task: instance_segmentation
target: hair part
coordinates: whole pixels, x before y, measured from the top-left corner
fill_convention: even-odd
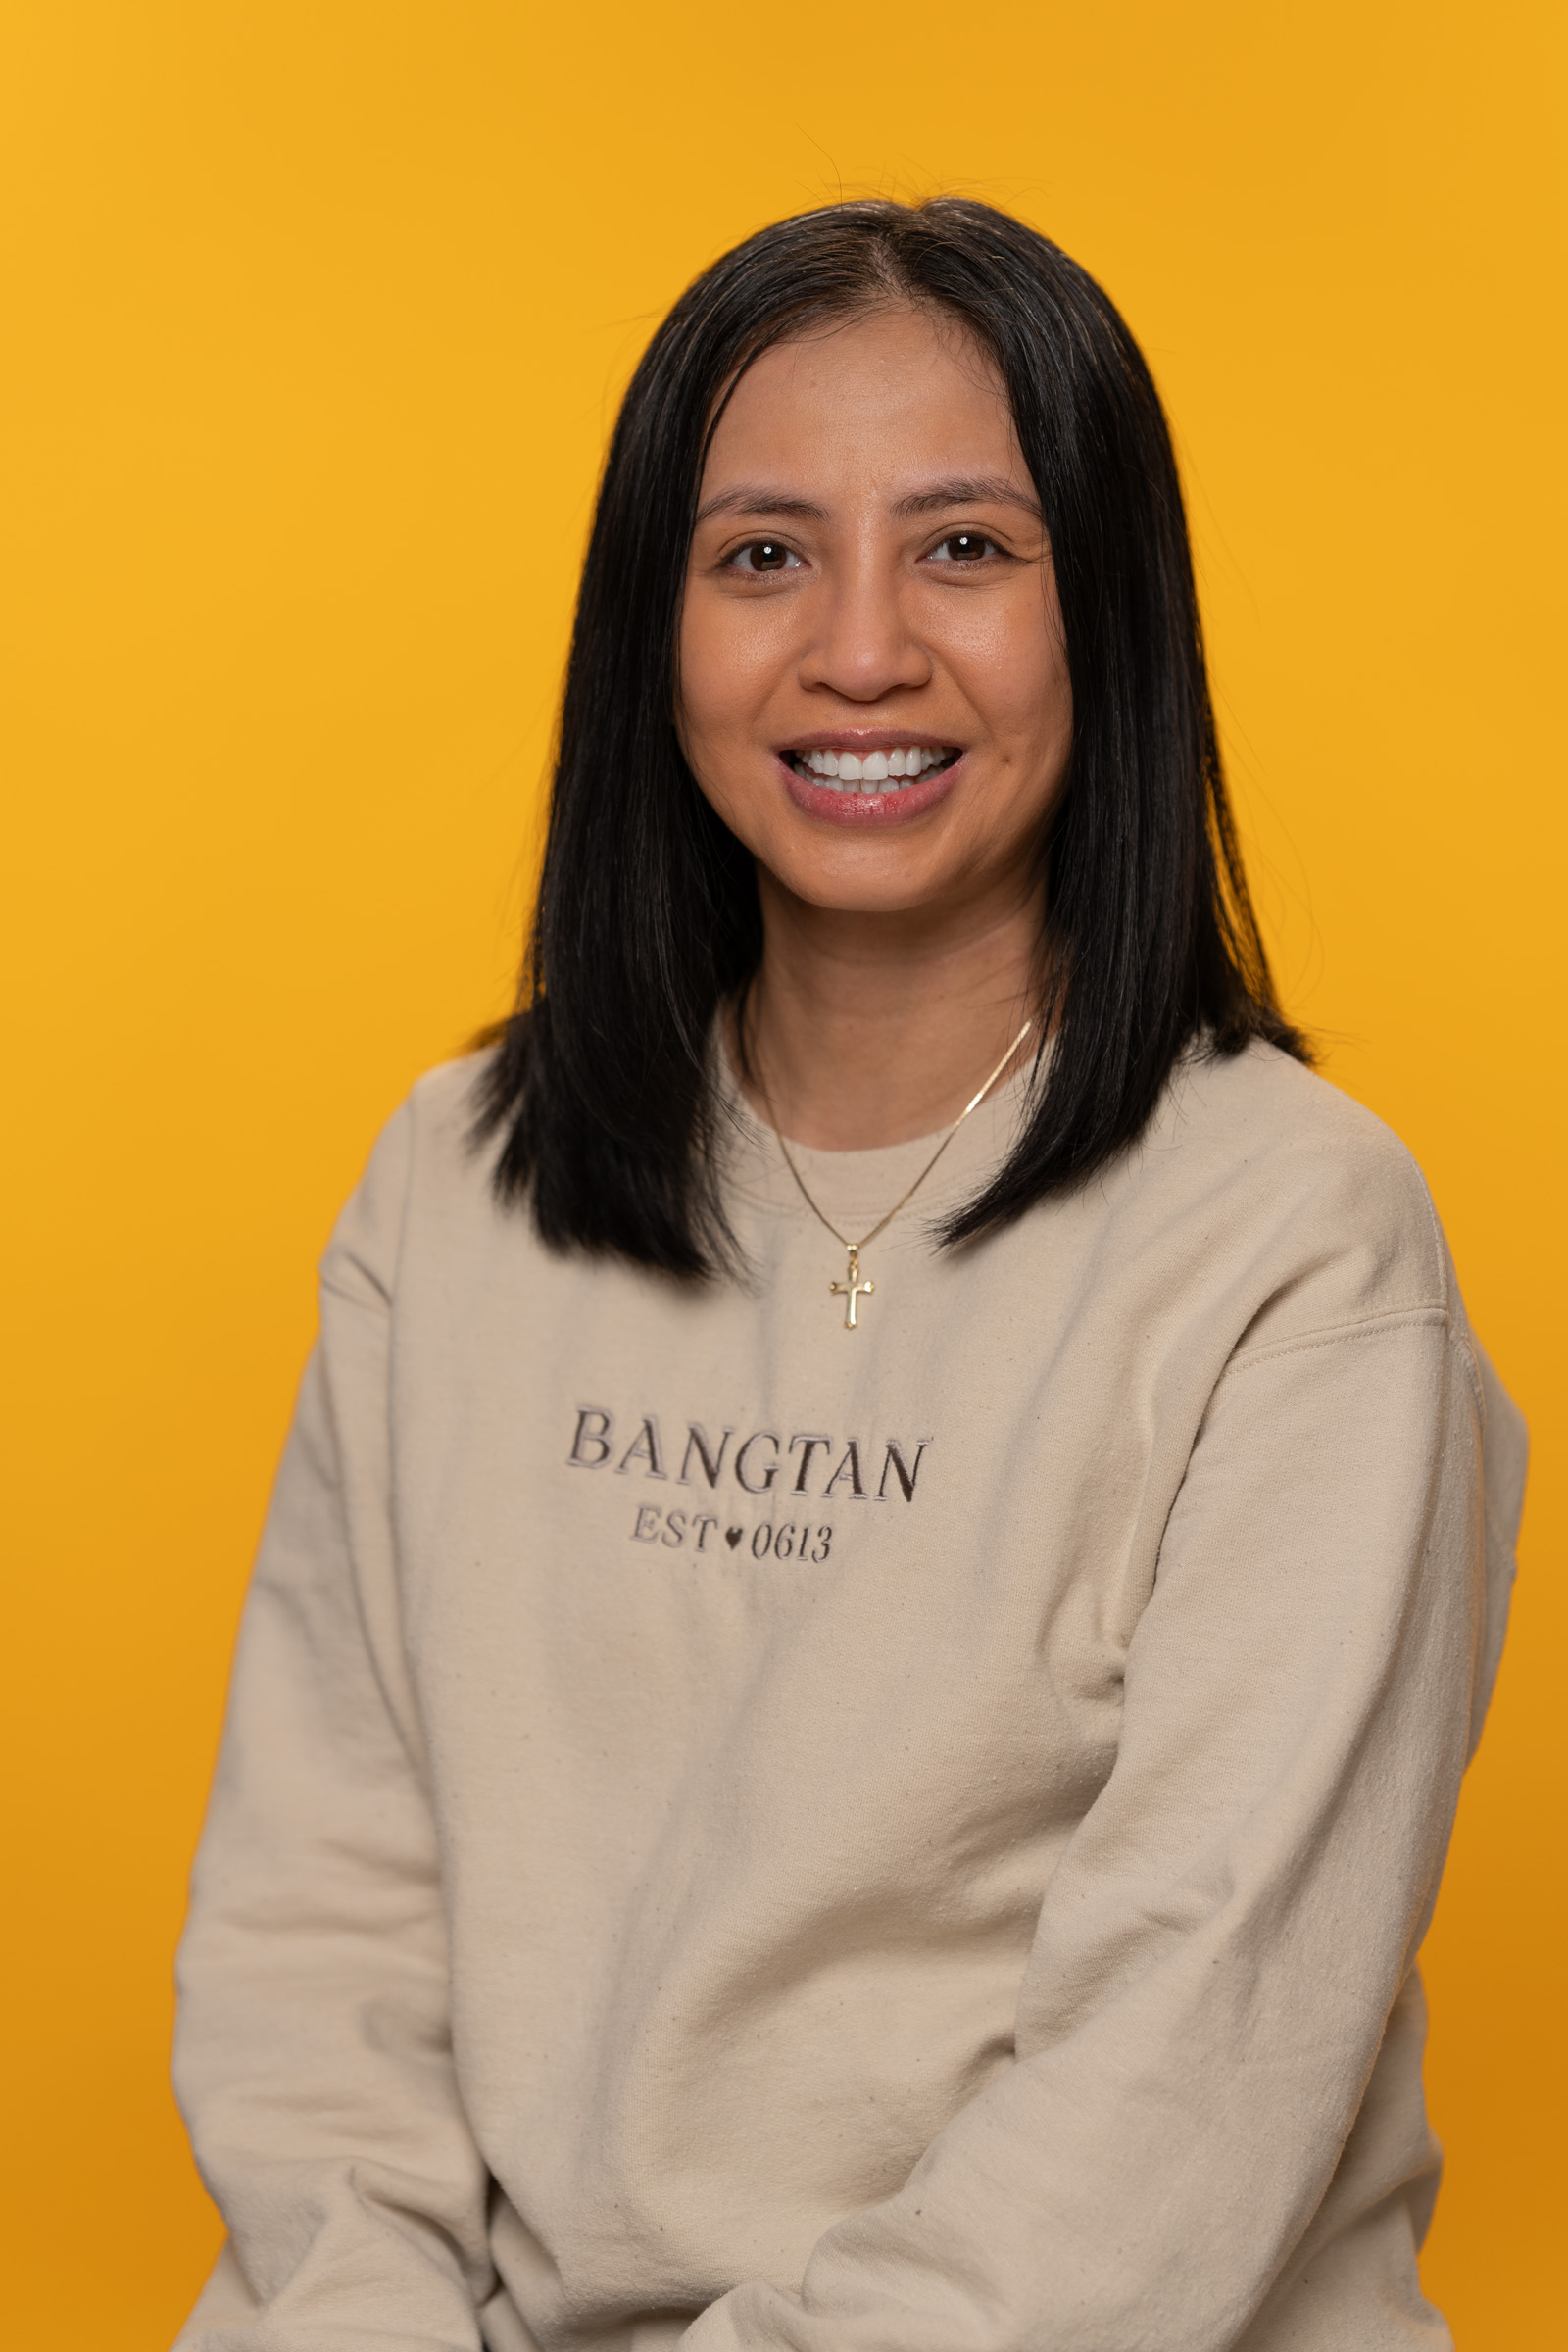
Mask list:
[[[1047,887],[1039,1014],[1055,1041],[1015,1147],[992,1179],[939,1230],[948,1247],[1013,1220],[1046,1197],[1083,1181],[1140,1137],[1183,1051],[1228,1055],[1260,1039],[1306,1062],[1310,1051],[1280,1011],[1246,879],[1217,747],[1183,500],[1168,428],[1150,371],[1124,321],[1094,279],[1048,239],[991,206],[946,196],[913,208],[883,200],[837,204],[768,226],[705,270],[662,322],[632,378],[612,438],[583,572],[564,695],[543,871],[515,1009],[479,1080],[476,1135],[500,1140],[493,1184],[503,1203],[525,1202],[544,1241],[698,1278],[737,1261],[719,1183],[720,1105],[713,1063],[714,1019],[759,969],[763,935],[753,858],[713,811],[683,759],[675,729],[678,615],[710,436],[734,385],[763,350],[881,308],[909,305],[956,321],[997,368],[1050,536],[1073,699],[1073,741],[1064,788],[1038,843]]]

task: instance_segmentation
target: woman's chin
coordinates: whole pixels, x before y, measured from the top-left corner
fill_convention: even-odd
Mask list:
[[[829,913],[890,918],[957,907],[968,900],[969,861],[946,844],[907,834],[860,834],[825,842],[819,832],[814,839],[778,841],[758,850],[759,862],[767,876],[795,901]]]

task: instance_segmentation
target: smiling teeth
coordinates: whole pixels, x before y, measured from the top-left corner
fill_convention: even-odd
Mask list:
[[[832,789],[878,789],[891,782],[896,790],[905,788],[934,768],[947,765],[957,756],[955,750],[912,747],[858,754],[816,749],[790,755],[798,772],[806,773]]]

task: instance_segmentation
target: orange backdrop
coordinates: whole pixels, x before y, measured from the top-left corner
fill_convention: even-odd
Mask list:
[[[3,1642],[10,1921],[0,1948],[13,2119],[4,2139],[0,2333],[61,2352],[160,2352],[219,2240],[166,2088],[171,1963],[242,1587],[313,1314],[313,1260],[376,1128],[416,1074],[504,1005],[528,885],[548,730],[592,487],[613,400],[654,320],[699,265],[758,223],[847,190],[979,192],[1045,227],[1102,277],[1143,339],[1171,408],[1189,481],[1226,745],[1287,1003],[1326,1042],[1329,1073],[1393,1123],[1429,1170],[1478,1326],[1534,1425],[1538,1450],[1513,1641],[1430,1945],[1433,2104],[1450,2158],[1427,2271],[1468,2352],[1514,2352],[1557,2338],[1552,2229],[1563,2203],[1562,1798],[1564,1274],[1558,915],[1565,829],[1557,702],[1545,690],[1563,636],[1558,203],[1556,11],[1530,0],[978,0],[521,6],[510,0],[12,0],[0,28],[0,220],[9,327],[5,614],[11,1143],[3,1165],[16,1315],[4,1356],[9,1628]]]

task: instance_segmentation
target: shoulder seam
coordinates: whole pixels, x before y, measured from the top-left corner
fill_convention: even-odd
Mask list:
[[[374,1276],[366,1275],[374,1295],[374,1299],[353,1290],[323,1270],[318,1269],[318,1279],[319,1290],[352,1306],[372,1308],[377,1300],[383,1308],[391,1305],[391,1295]]]
[[[1446,1240],[1429,1184],[1419,1164],[1402,1145],[1415,1175],[1426,1206],[1438,1272],[1442,1286],[1444,1312],[1448,1313],[1451,1307],[1451,1287],[1449,1258]]]
[[[1449,1345],[1457,1351],[1477,1413],[1478,1427],[1484,1443],[1487,1420],[1487,1400],[1468,1326],[1450,1316],[1449,1321]]]
[[[1325,1327],[1256,1347],[1234,1356],[1226,1368],[1226,1375],[1290,1353],[1330,1345],[1349,1339],[1375,1335],[1391,1329],[1435,1325],[1451,1328],[1446,1303],[1393,1310]]]

